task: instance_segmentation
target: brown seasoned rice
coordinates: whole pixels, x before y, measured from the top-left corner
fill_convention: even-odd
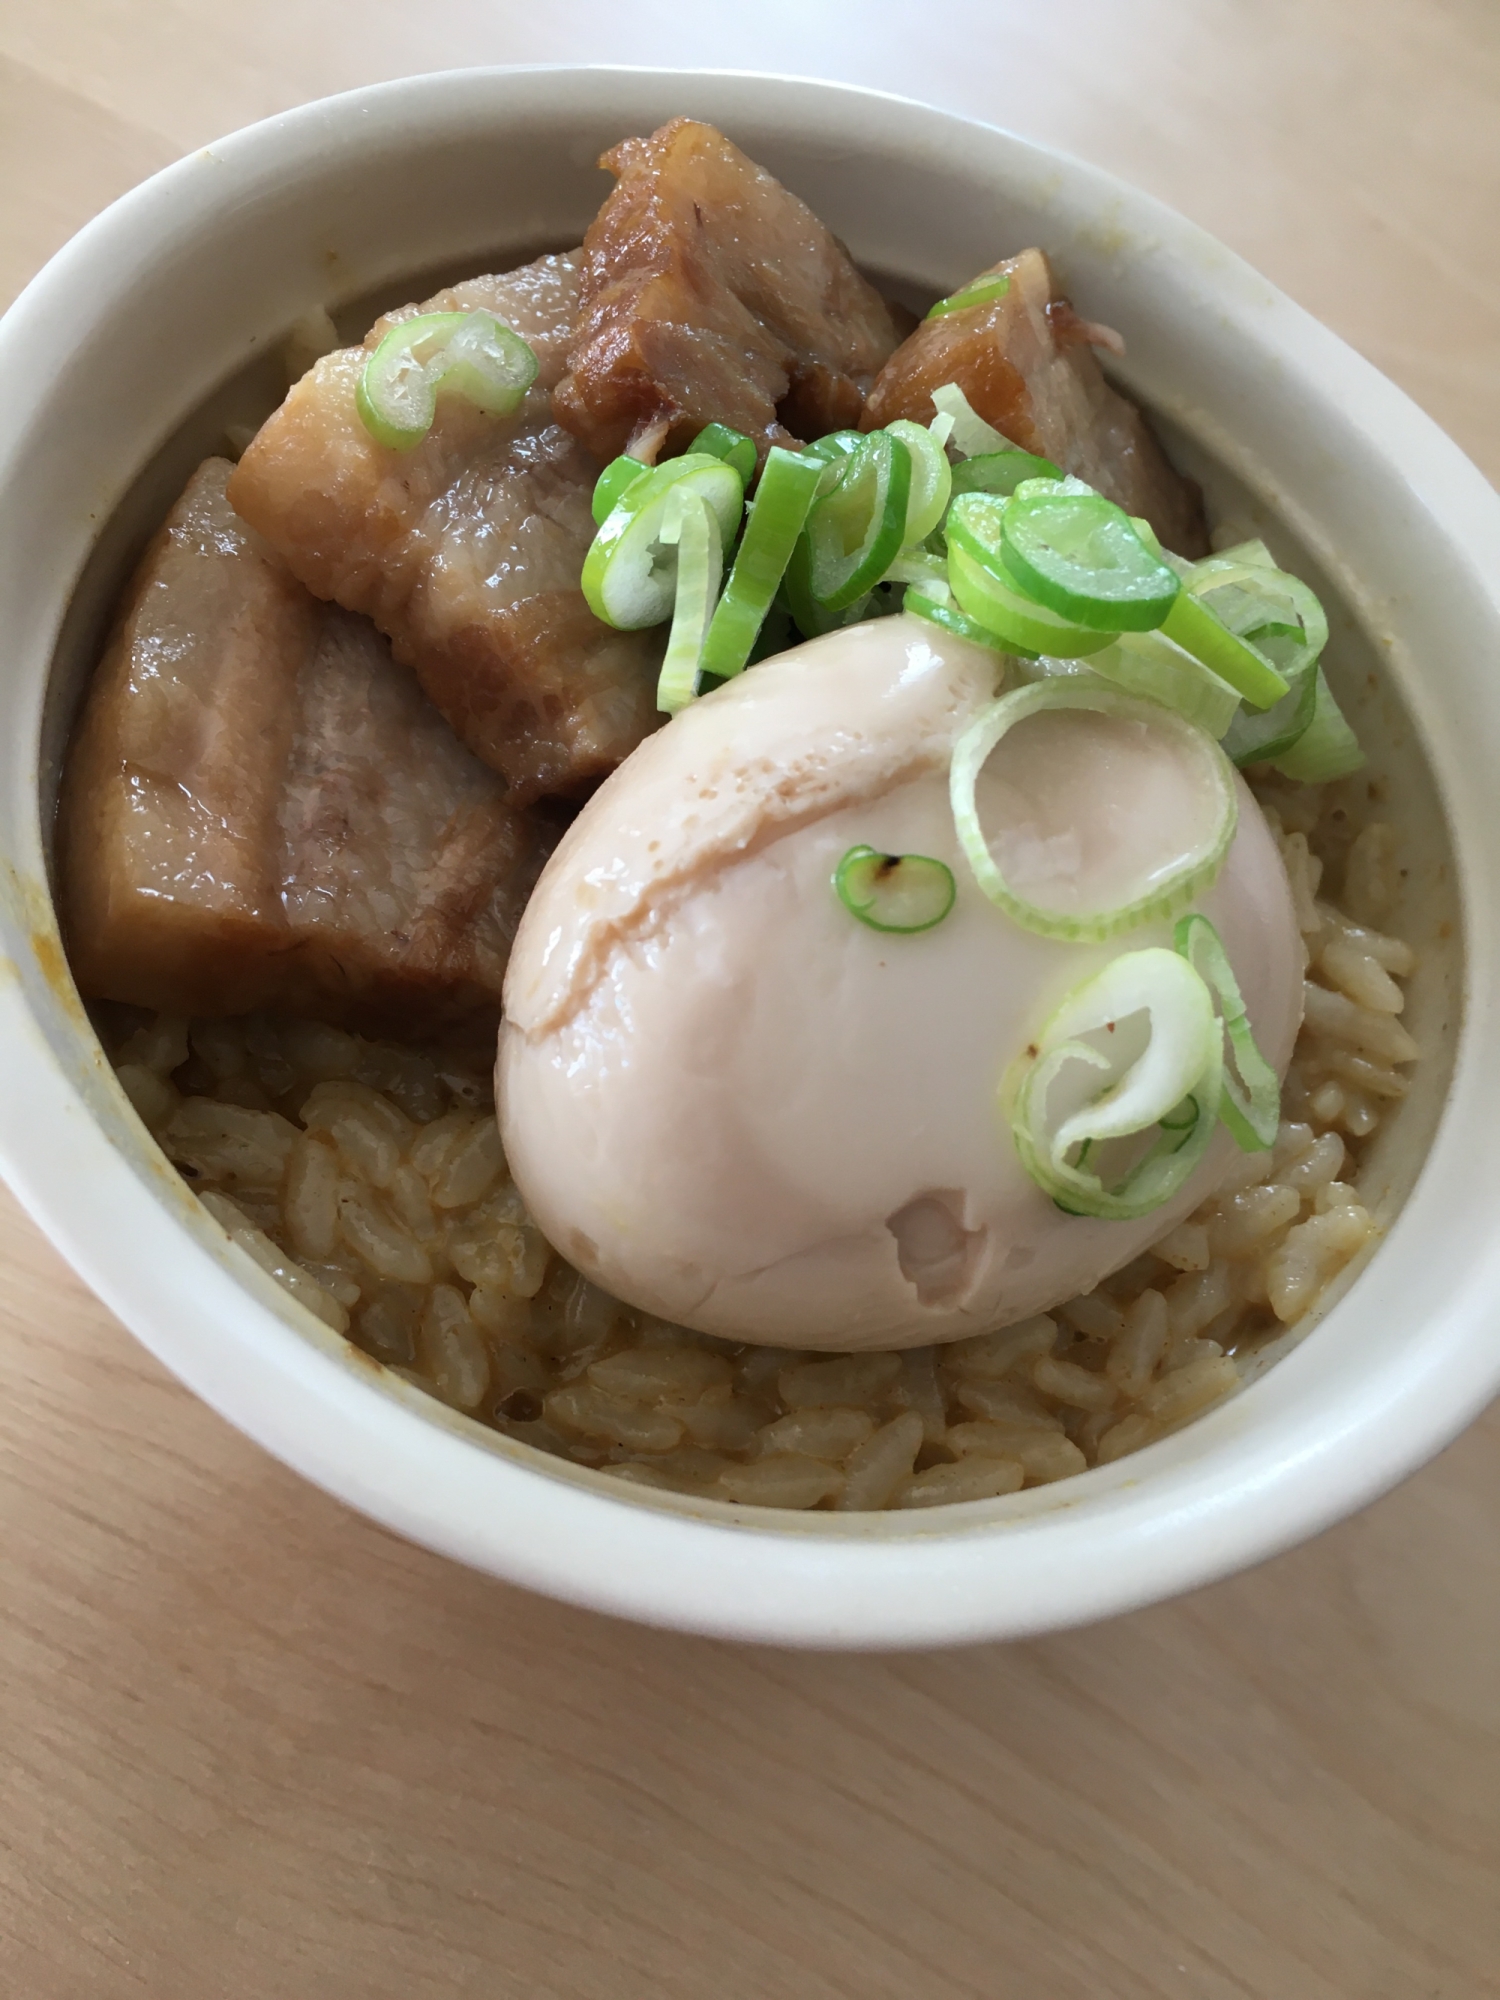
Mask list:
[[[1238,1359],[1310,1309],[1325,1286],[1378,1232],[1358,1193],[1363,1144],[1405,1092],[1416,1046],[1399,1021],[1413,951],[1377,927],[1394,900],[1393,832],[1378,822],[1355,834],[1343,788],[1270,784],[1258,788],[1287,864],[1308,959],[1307,1012],[1283,1098],[1284,1121],[1272,1152],[1238,1157],[1221,1192],[1124,1270],[1053,1312],[941,1348],[832,1357],[730,1344],[626,1310],[549,1251],[505,1172],[486,1078],[426,1052],[367,1042],[332,1027],[254,1019],[192,1023],[104,1009],[101,1025],[121,1082],[149,1128],[236,1242],[306,1307],[408,1381],[511,1437],[635,1483],[741,1503],[800,1509],[919,1508],[989,1498],[1107,1464],[1186,1423],[1239,1385]],[[1325,872],[1338,897],[1320,900]]]

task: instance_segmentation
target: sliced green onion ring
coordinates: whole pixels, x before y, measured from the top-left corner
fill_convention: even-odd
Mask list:
[[[1190,590],[1180,590],[1159,629],[1235,689],[1255,709],[1268,709],[1288,692],[1288,681],[1259,653],[1234,634]]]
[[[386,333],[366,361],[356,388],[356,408],[365,427],[380,444],[401,451],[413,449],[432,428],[440,389],[459,395],[490,416],[503,416],[514,410],[535,378],[538,364],[531,347],[492,313],[477,309],[465,312],[423,314],[399,322]]]
[[[904,594],[903,609],[924,618],[944,631],[1003,655],[1007,650],[998,638],[959,609],[954,601],[950,585],[944,580],[934,579],[909,585]]]
[[[1301,579],[1268,565],[1220,557],[1210,557],[1190,566],[1183,576],[1185,588],[1210,607],[1227,629],[1251,644],[1288,678],[1320,657],[1328,641],[1328,621],[1320,600]]]
[[[888,855],[866,845],[856,845],[844,853],[833,875],[833,886],[843,905],[861,922],[879,932],[911,934],[929,930],[944,919],[952,908],[957,894],[953,873],[942,860],[920,855]]]
[[[1328,687],[1321,664],[1315,670],[1315,702],[1311,721],[1290,749],[1275,757],[1275,767],[1286,777],[1298,783],[1321,784],[1347,775],[1363,767],[1366,760],[1355,736]]]
[[[591,508],[596,527],[602,525],[626,490],[640,477],[652,469],[642,461],[622,454],[604,468],[596,481],[591,502]]]
[[[747,491],[754,477],[758,455],[754,440],[747,435],[715,421],[705,427],[695,439],[691,447],[692,452],[722,459],[734,468]]]
[[[714,613],[703,651],[703,670],[725,680],[741,673],[751,657],[815,498],[824,468],[820,460],[773,446],[768,456],[723,595]]]
[[[1242,564],[1275,570],[1279,568],[1263,539],[1256,538],[1218,551],[1212,560]]]
[[[831,491],[822,491],[809,514],[790,567],[796,590],[824,614],[845,610],[880,581],[904,542],[913,463],[906,445],[888,431],[877,431],[862,437],[859,448],[841,461],[841,474]]]
[[[1000,558],[1023,591],[1051,611],[1078,624],[1110,632],[1154,630],[1162,624],[1182,587],[1175,572],[1143,542],[1123,509],[1096,492],[1068,490],[1073,482],[1030,480],[1014,493],[1001,515]]]
[[[673,611],[676,593],[677,550],[662,537],[669,499],[680,482],[711,506],[719,523],[722,548],[729,547],[743,512],[743,486],[737,473],[724,461],[707,455],[687,454],[657,466],[628,486],[600,527],[585,558],[580,583],[591,608],[602,621],[623,630],[643,629],[663,622]]]
[[[1239,693],[1158,631],[1121,634],[1108,648],[1088,656],[1087,668],[1129,693],[1156,701],[1203,728],[1217,739],[1224,739],[1243,715]]]
[[[931,399],[938,414],[952,419],[948,442],[964,457],[1018,450],[1018,446],[975,413],[963,391],[956,383],[947,383],[931,391]]]
[[[1038,605],[975,558],[954,536],[959,507],[970,501],[989,501],[989,495],[966,495],[951,506],[948,519],[950,540],[948,559],[949,580],[961,610],[988,629],[1010,650],[1035,656],[1079,658],[1101,651],[1111,643],[1111,635],[1073,624]]]
[[[864,443],[866,434],[851,428],[829,433],[803,447],[803,456],[820,460],[826,465],[835,465],[855,454]],[[830,481],[823,489],[828,492],[836,482]]]
[[[1218,931],[1207,917],[1195,912],[1180,920],[1174,930],[1174,947],[1216,994],[1233,1062],[1224,1068],[1219,1115],[1243,1152],[1266,1151],[1274,1144],[1280,1124],[1280,1080],[1256,1044],[1240,989]]]
[[[935,438],[929,428],[906,419],[897,419],[886,427],[890,435],[906,446],[911,458],[911,476],[903,543],[907,547],[922,543],[942,522],[953,488],[953,470],[941,442]]]
[[[1239,710],[1221,739],[1227,754],[1238,767],[1273,761],[1301,741],[1312,721],[1316,710],[1318,670],[1315,663],[1310,663],[1298,673],[1288,672],[1289,692],[1280,700],[1264,711]]]
[[[1003,273],[991,273],[980,277],[953,294],[938,300],[926,313],[925,318],[929,320],[945,316],[951,313],[993,303],[1007,294],[1011,283],[1010,275]]]
[[[1122,954],[1067,995],[1001,1088],[1011,1102],[1011,1124],[1019,1156],[1028,1174],[1060,1206],[1077,1215],[1132,1221],[1152,1213],[1178,1193],[1202,1158],[1216,1125],[1222,1082],[1222,1037],[1207,984],[1190,963],[1175,951],[1158,947]],[[1142,1138],[1155,1129],[1160,1135],[1111,1187],[1084,1163],[1110,1142]],[[1105,1038],[1141,1013],[1149,1020],[1149,1036],[1143,1051],[1118,1074],[1118,1058],[1087,1037]],[[1109,1078],[1103,1090],[1060,1115],[1053,1105],[1054,1093],[1078,1100],[1078,1065]]]
[[[908,547],[903,549],[891,563],[882,581],[912,585],[947,584],[947,565],[943,558],[920,547]]]
[[[1089,661],[1081,659],[1067,659],[1054,656],[1041,656],[1011,655],[1017,662],[1019,670],[1018,680],[1029,684],[1053,679],[1073,679],[1086,686],[1100,686],[1100,678],[1094,675]]]
[[[697,693],[705,639],[718,594],[724,554],[717,517],[710,503],[688,482],[679,482],[670,492],[661,531],[661,542],[678,550],[674,616],[658,683],[657,709],[672,715],[688,704]]]
[[[1144,542],[1167,562],[1186,585],[1161,627],[1172,640],[1235,688],[1253,710],[1267,710],[1285,698],[1291,683],[1266,656],[1227,627],[1214,611],[1198,602],[1191,587],[1200,567],[1164,550],[1148,520],[1132,516],[1132,523]],[[1235,554],[1237,562],[1246,550],[1267,556],[1263,565],[1255,558],[1254,568],[1272,567],[1263,543],[1246,543]]]
[[[1000,696],[977,713],[955,744],[950,770],[950,800],[961,848],[981,890],[1021,927],[1039,935],[1075,942],[1102,942],[1151,920],[1172,917],[1213,881],[1224,863],[1237,826],[1238,798],[1232,767],[1208,733],[1159,705],[1127,696],[1087,676],[1039,679]],[[1086,913],[1066,913],[1041,907],[1016,893],[1005,879],[980,822],[976,794],[980,774],[997,745],[1018,724],[1047,709],[1083,710],[1140,722],[1171,733],[1195,763],[1213,809],[1200,842],[1153,876],[1145,893],[1118,907]]]
[[[952,471],[952,493],[982,491],[1009,497],[1023,481],[1034,479],[1061,479],[1063,475],[1051,461],[1022,451],[1012,449],[981,454],[960,462]]]

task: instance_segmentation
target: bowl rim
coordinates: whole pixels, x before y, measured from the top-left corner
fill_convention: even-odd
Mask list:
[[[1031,1635],[1129,1610],[1232,1572],[1307,1537],[1392,1485],[1455,1436],[1500,1386],[1500,1353],[1476,1354],[1500,1277],[1500,1252],[1478,1253],[1424,1321],[1424,1335],[1339,1392],[1336,1423],[1319,1410],[1317,1342],[1307,1342],[1237,1396],[1148,1451],[1048,1489],[923,1515],[807,1516],[658,1497],[509,1444],[403,1385],[298,1310],[218,1234],[173,1173],[125,1156],[100,1119],[101,1092],[115,1092],[61,956],[42,858],[35,742],[13,753],[5,870],[0,885],[0,1041],[8,1087],[0,1096],[0,1169],[33,1219],[142,1344],[220,1414],[307,1478],[408,1538],[513,1582],[592,1608],[716,1636],[825,1647],[919,1646]],[[370,86],[278,113],[167,167],[97,216],[37,275],[0,322],[0,368],[30,380],[71,314],[102,314],[130,292],[131,245],[209,221],[330,142],[390,120],[434,124],[549,96],[561,121],[607,90],[622,101],[688,85],[716,101],[703,115],[795,98],[856,147],[884,125],[918,148],[958,136],[1143,221],[1172,255],[1195,259],[1222,309],[1247,323],[1268,360],[1340,412],[1436,521],[1500,635],[1500,497],[1430,418],[1359,356],[1195,225],[1102,170],[984,123],[883,92],[762,72],[560,64],[434,72]],[[1499,1011],[1492,972],[1497,857],[1460,856],[1470,983],[1445,1121],[1390,1236],[1413,1243],[1453,1199],[1453,1174],[1434,1175],[1433,1159],[1473,1149],[1500,1091],[1479,1062],[1480,1032]],[[1481,790],[1457,782],[1461,736],[1427,749],[1450,818],[1472,828]],[[0,412],[0,504],[22,445],[26,412]],[[148,1266],[142,1245],[170,1248],[172,1261]]]

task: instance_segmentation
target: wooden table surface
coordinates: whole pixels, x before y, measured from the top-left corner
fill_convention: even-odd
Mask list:
[[[1173,1605],[1045,1642],[922,1656],[834,1659],[736,1648],[643,1631],[522,1595],[403,1545],[294,1479],[164,1377],[9,1204],[0,1209],[0,1991],[10,2000],[443,2000],[458,1993],[510,2000],[948,2000],[1472,2000],[1500,1994],[1500,1425],[1494,1413],[1395,1495],[1303,1550]],[[1491,473],[1500,472],[1500,12],[1492,0],[938,0],[915,9],[843,0],[521,6],[486,0],[6,0],[0,12],[0,295],[7,295],[103,203],[191,146],[305,98],[408,71],[486,62],[588,59],[790,69],[906,90],[1059,144],[1145,184],[1239,249],[1409,389]]]

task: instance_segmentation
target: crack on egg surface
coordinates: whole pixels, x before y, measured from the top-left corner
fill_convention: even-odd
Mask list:
[[[919,1305],[925,1308],[960,1306],[971,1291],[988,1241],[988,1231],[966,1229],[963,1220],[968,1198],[957,1190],[934,1190],[916,1196],[887,1218],[885,1226],[895,1240],[900,1271],[912,1288]]]

